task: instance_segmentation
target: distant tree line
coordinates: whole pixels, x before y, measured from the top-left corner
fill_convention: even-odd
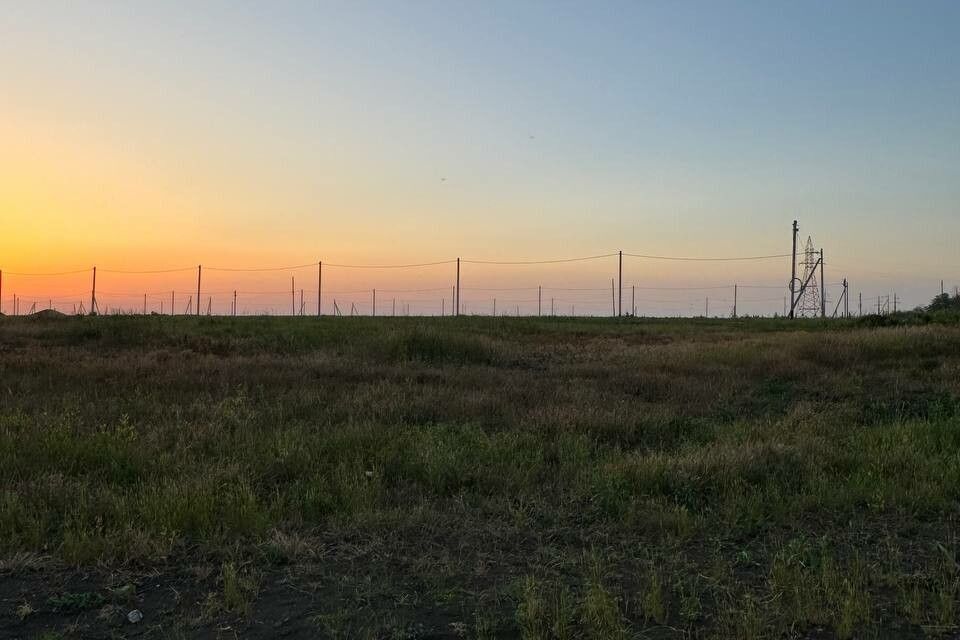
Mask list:
[[[941,311],[955,311],[960,312],[960,295],[955,291],[953,295],[947,293],[943,293],[935,296],[931,302],[925,309],[930,312]]]

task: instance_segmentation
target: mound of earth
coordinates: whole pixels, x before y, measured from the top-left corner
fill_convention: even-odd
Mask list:
[[[59,311],[51,309],[46,309],[35,312],[29,316],[32,318],[37,319],[53,319],[66,318],[67,315]]]

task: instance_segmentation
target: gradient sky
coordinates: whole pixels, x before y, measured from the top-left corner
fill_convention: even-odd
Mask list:
[[[897,290],[909,306],[928,301],[944,277],[948,286],[960,284],[960,10],[958,2],[353,2],[15,2],[0,9],[0,268],[10,272],[51,271],[91,266],[133,269],[196,265],[265,266],[314,262],[422,262],[461,256],[494,259],[547,258],[625,251],[665,255],[733,256],[787,252],[792,219],[826,251],[829,282],[847,276],[867,298]],[[624,281],[650,286],[786,283],[789,263],[691,264],[631,260]],[[606,286],[617,264],[609,260],[577,267],[473,268],[469,279],[474,286]],[[447,287],[453,274],[445,267],[408,272],[330,271],[330,289]],[[87,278],[32,279],[6,276],[2,293],[6,310],[12,293],[38,297],[89,289]],[[106,279],[117,292],[191,290],[192,273],[180,275]],[[288,289],[290,273],[239,277],[213,276],[207,291]],[[680,304],[700,310],[700,292]],[[780,310],[766,298],[756,310]],[[296,277],[315,282],[309,270]]]

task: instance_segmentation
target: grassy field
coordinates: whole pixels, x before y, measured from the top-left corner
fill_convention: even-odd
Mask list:
[[[0,638],[564,638],[957,637],[960,614],[960,325],[883,326],[879,320],[848,321],[417,318],[101,318],[0,318]],[[134,625],[126,616],[136,608],[144,618]]]

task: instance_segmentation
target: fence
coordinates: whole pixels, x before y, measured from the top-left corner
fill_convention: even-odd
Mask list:
[[[489,260],[457,258],[410,264],[355,264],[316,262],[276,267],[219,267],[201,266],[146,270],[131,270],[97,267],[55,272],[17,272],[0,270],[0,311],[19,316],[46,308],[68,313],[202,315],[431,315],[698,316],[787,315],[790,308],[790,254],[770,254],[734,257],[684,257],[618,251],[599,255],[543,260]],[[706,265],[716,280],[678,284],[649,268],[650,263]],[[824,307],[826,316],[860,311],[844,281],[827,283]],[[746,262],[765,265],[760,278],[719,272],[721,264],[742,265]],[[895,292],[878,297],[881,311],[904,308]],[[72,292],[42,288],[52,281]],[[371,274],[363,278],[365,286],[354,286],[358,273]]]

